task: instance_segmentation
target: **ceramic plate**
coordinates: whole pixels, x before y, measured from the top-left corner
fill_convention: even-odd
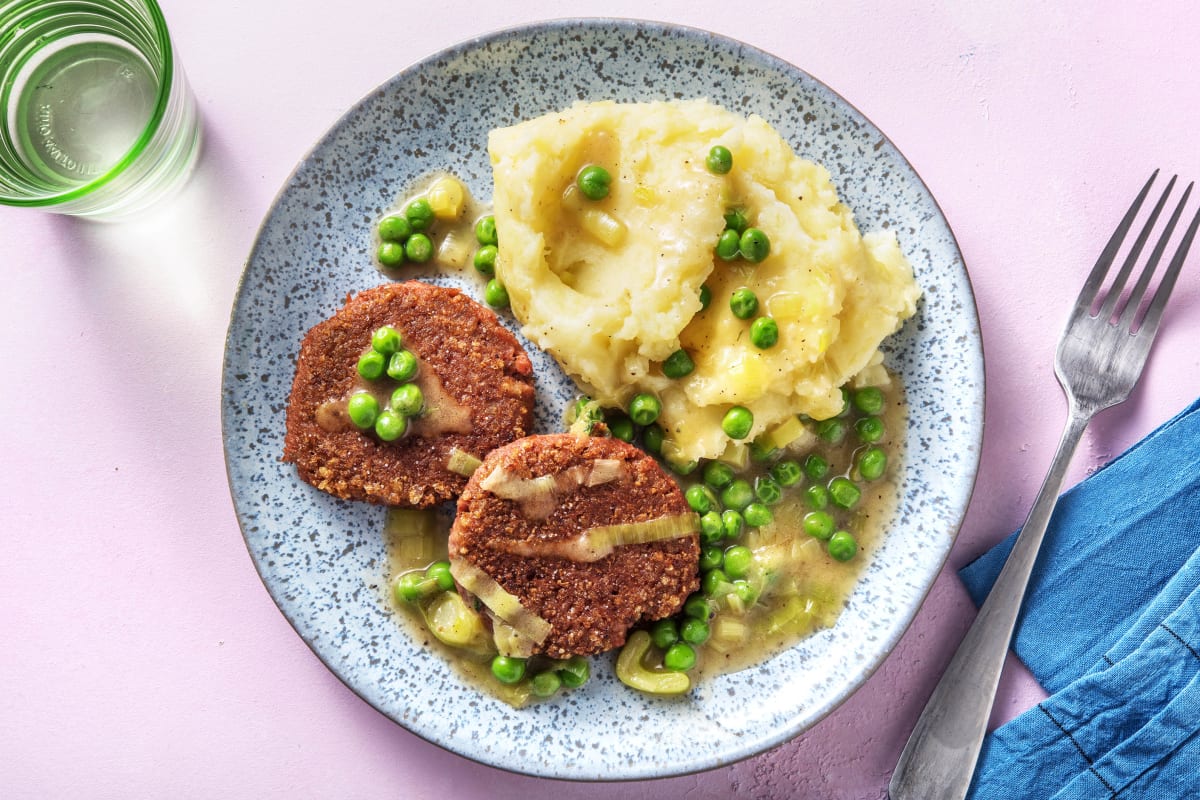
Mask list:
[[[925,185],[888,139],[836,93],[799,69],[759,50],[710,33],[661,24],[612,20],[572,20],[537,24],[472,40],[410,67],[365,97],[330,129],[292,174],[266,217],[246,267],[231,318],[223,376],[223,433],[232,495],[248,549],[266,586],[288,620],[326,665],[362,698],[413,733],[465,757],[509,770],[554,778],[600,780],[660,777],[722,766],[775,746],[809,727],[849,696],[882,661],[908,626],[950,549],[974,483],[982,432],[983,370],[978,322],[969,281],[952,233]],[[337,500],[302,483],[291,466],[280,463],[286,404],[301,336],[354,292],[385,281],[371,263],[373,223],[420,177],[437,170],[452,170],[482,199],[492,194],[486,132],[587,99],[643,100],[704,97],[742,114],[759,114],[775,126],[800,154],[826,165],[862,229],[894,228],[925,292],[918,314],[887,344],[888,364],[903,376],[911,409],[899,514],[836,624],[758,667],[703,682],[684,698],[662,699],[627,690],[613,677],[609,658],[593,658],[593,679],[583,689],[516,711],[464,684],[445,662],[410,639],[382,598],[387,569],[381,534],[383,508]],[[576,391],[551,361],[523,341],[536,360],[539,430],[556,430],[560,403]],[[482,284],[466,275],[460,287],[479,298]]]

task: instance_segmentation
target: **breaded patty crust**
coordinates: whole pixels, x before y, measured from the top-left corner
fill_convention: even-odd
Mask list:
[[[354,295],[330,318],[314,326],[303,339],[287,411],[283,460],[294,463],[302,480],[340,498],[411,507],[426,507],[458,496],[468,479],[446,467],[455,448],[480,458],[493,449],[526,435],[531,428],[534,393],[531,360],[514,336],[498,322],[496,315],[457,290],[410,281],[379,286]],[[353,427],[344,411],[347,398],[366,384],[355,370],[359,357],[371,347],[372,332],[388,324],[396,328],[420,364],[416,382],[423,390],[427,408],[403,438],[389,443]],[[389,390],[386,377],[376,390],[384,397]]]
[[[533,650],[555,658],[600,653],[622,645],[631,626],[675,614],[698,585],[699,544],[696,519],[679,488],[651,456],[615,438],[554,434],[527,437],[491,452],[475,472],[461,496],[449,540],[450,561],[462,560],[482,570],[533,614],[549,623],[549,633]],[[584,534],[608,526],[650,522],[671,520],[687,527],[686,532],[663,540],[599,548]]]

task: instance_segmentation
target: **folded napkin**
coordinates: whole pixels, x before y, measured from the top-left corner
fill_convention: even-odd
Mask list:
[[[1115,798],[1171,800],[1200,797],[1200,399],[1060,498],[1033,575],[1014,638],[1014,650],[1051,696],[987,737],[969,797],[975,800],[1054,798]],[[1016,539],[1014,534],[959,572],[974,601],[981,604]]]

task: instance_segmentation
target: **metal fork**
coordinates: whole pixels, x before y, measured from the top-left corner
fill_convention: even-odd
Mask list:
[[[1123,291],[1177,179],[1173,176],[1129,250],[1107,293],[1101,301],[1099,292],[1157,174],[1155,170],[1120,223],[1083,286],[1057,350],[1055,372],[1069,402],[1069,418],[1051,467],[1004,567],[925,708],[899,760],[889,786],[890,800],[961,800],[969,789],[1005,658],[1026,588],[1067,468],[1086,425],[1097,412],[1124,401],[1139,378],[1158,327],[1162,313],[1200,224],[1200,210],[1192,219],[1144,312],[1139,312],[1148,287],[1191,192],[1189,183],[1126,300]]]

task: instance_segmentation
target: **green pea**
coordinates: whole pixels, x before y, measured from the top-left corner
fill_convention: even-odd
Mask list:
[[[715,253],[717,257],[724,261],[732,261],[739,256],[740,237],[737,231],[727,228],[719,236],[715,249]]]
[[[731,310],[735,317],[745,320],[753,317],[758,308],[758,299],[754,292],[748,288],[743,287],[735,290],[732,294],[729,301]]]
[[[746,525],[753,527],[763,527],[773,523],[773,513],[766,505],[759,502],[753,502],[744,509],[743,514]]]
[[[402,341],[400,333],[393,327],[389,325],[378,328],[372,335],[371,343],[372,349],[386,356],[388,356],[395,352],[400,348]]]
[[[706,621],[712,617],[713,613],[712,606],[708,599],[701,594],[697,593],[689,597],[684,605],[683,611],[685,616]]]
[[[693,647],[685,642],[677,642],[669,647],[664,654],[663,661],[663,666],[667,669],[672,671],[685,672],[693,668],[697,661],[697,656]]]
[[[708,640],[711,634],[709,625],[706,620],[692,617],[684,620],[680,626],[680,637],[682,641],[695,645],[701,645]]]
[[[489,245],[494,246],[498,245],[498,237],[494,215],[488,215],[479,219],[476,223],[474,230],[475,235],[478,243],[485,246]]]
[[[712,493],[712,490],[701,484],[696,484],[688,488],[685,493],[685,498],[690,508],[697,513],[703,515],[709,513],[713,508],[715,504],[715,498]]]
[[[701,579],[701,589],[705,595],[711,596],[725,584],[729,583],[729,579],[721,568],[716,568],[704,573]]]
[[[805,491],[805,500],[808,506],[816,510],[820,510],[826,508],[829,504],[829,494],[827,489],[823,486],[817,485],[809,486]]]
[[[605,410],[605,421],[610,433],[613,437],[625,442],[632,442],[634,438],[634,425],[630,417],[620,410],[613,409]]]
[[[396,215],[391,215],[381,220],[377,228],[380,239],[385,242],[401,243],[409,237],[412,231],[410,223],[404,216]]]
[[[730,172],[733,164],[731,151],[726,147],[722,145],[715,145],[710,150],[705,162],[708,170],[713,173],[719,175],[724,175]]]
[[[661,401],[654,395],[649,393],[639,393],[630,401],[629,415],[637,425],[648,425],[655,422],[661,413],[662,407]]]
[[[577,184],[580,190],[588,199],[596,201],[601,200],[609,195],[611,183],[611,175],[604,167],[597,165],[588,165],[579,172],[577,179]]]
[[[484,296],[485,302],[490,306],[494,308],[507,308],[509,305],[509,297],[507,291],[502,283],[497,279],[493,278],[485,285]]]
[[[476,270],[482,274],[492,276],[495,271],[495,265],[498,254],[498,250],[496,245],[485,245],[478,248],[473,257],[473,265]]]
[[[885,427],[881,418],[877,416],[869,416],[858,419],[854,425],[856,433],[860,441],[870,444],[877,442],[883,437],[885,431]]]
[[[408,204],[404,209],[403,214],[413,231],[424,231],[434,219],[434,213],[429,201],[423,198],[419,198]]]
[[[736,478],[721,491],[720,498],[721,503],[728,509],[740,512],[748,506],[754,499],[753,489],[748,481],[741,478]]]
[[[854,392],[853,397],[853,404],[860,412],[870,415],[877,415],[883,410],[884,404],[884,396],[882,391],[877,387],[864,387]]]
[[[725,228],[734,230],[740,235],[747,227],[749,223],[746,215],[743,209],[737,208],[728,208],[724,214]]]
[[[668,618],[656,621],[650,626],[649,631],[651,639],[655,646],[664,650],[679,640],[679,629],[674,619]]]
[[[384,374],[386,363],[386,357],[381,353],[372,349],[363,354],[359,359],[357,363],[357,371],[362,378],[369,380],[376,380]]]
[[[397,598],[405,602],[415,602],[421,599],[424,594],[424,576],[418,572],[409,572],[400,576],[396,582],[394,591]]]
[[[380,409],[378,401],[370,392],[356,392],[349,399],[347,403],[347,413],[353,424],[359,429],[367,430],[373,427]]]
[[[699,294],[699,299],[701,306],[701,312],[707,309],[711,302],[712,296],[712,292],[707,284],[703,284],[700,289]]]
[[[861,498],[861,491],[855,483],[846,477],[839,476],[832,479],[828,486],[830,498],[834,505],[845,509],[849,509],[855,506]]]
[[[649,452],[655,455],[660,455],[662,451],[665,434],[663,428],[657,424],[651,424],[644,429],[642,433],[644,447]]]
[[[526,671],[526,663],[525,659],[496,655],[491,662],[491,670],[494,676],[501,682],[505,684],[515,684],[521,681]]]
[[[424,263],[429,261],[433,256],[434,249],[432,241],[429,236],[423,233],[414,233],[404,244],[406,258],[410,261],[417,263]]]
[[[826,511],[819,510],[810,512],[802,518],[802,527],[807,534],[823,541],[827,540],[833,535],[835,524],[833,517]]]
[[[748,262],[756,264],[762,262],[770,253],[770,240],[760,228],[751,227],[744,230],[741,235],[739,248],[742,256]]]
[[[753,552],[744,545],[734,545],[727,548],[724,554],[724,570],[727,576],[733,579],[744,578],[749,572],[754,560]]]
[[[831,557],[838,561],[843,562],[849,561],[856,555],[858,548],[855,538],[848,532],[844,530],[840,530],[832,535],[828,542],[828,551]]]
[[[837,417],[832,418],[820,421],[816,424],[816,432],[819,438],[831,444],[838,444],[844,439],[847,431],[847,426],[845,421]]]
[[[725,538],[733,540],[740,536],[744,529],[744,519],[742,515],[739,511],[732,509],[728,509],[722,512],[722,521],[725,533]]]
[[[389,377],[395,380],[404,382],[411,380],[416,376],[419,366],[416,356],[412,352],[405,349],[401,349],[391,355],[386,370]]]
[[[703,473],[703,479],[706,484],[714,489],[718,490],[723,488],[733,481],[735,476],[733,468],[726,463],[714,460],[708,462],[705,466]]]
[[[803,476],[803,470],[801,466],[797,461],[788,459],[778,462],[771,467],[770,474],[779,485],[784,488],[788,488],[795,485],[801,481]]]
[[[557,670],[565,688],[577,688],[587,682],[590,677],[590,665],[586,658],[579,656],[573,656]]]
[[[758,592],[750,582],[744,579],[740,579],[733,582],[734,593],[744,604],[749,605],[754,603],[758,598]]]
[[[699,562],[699,570],[703,573],[722,568],[723,563],[723,551],[720,547],[713,545],[707,545],[702,547]]]
[[[404,435],[408,427],[407,419],[404,415],[385,408],[377,417],[374,428],[377,436],[385,442],[395,441]]]
[[[455,581],[451,574],[449,561],[441,560],[432,563],[426,568],[425,575],[426,579],[435,581],[439,589],[446,591],[454,591],[456,587]]]
[[[777,322],[769,316],[755,318],[750,327],[750,342],[759,349],[768,349],[776,345],[779,339],[779,328]]]
[[[548,670],[535,674],[530,680],[529,685],[531,693],[538,697],[544,698],[552,696],[562,687],[562,682],[561,678],[557,672]]]
[[[768,506],[777,504],[782,498],[782,487],[774,478],[769,475],[763,475],[756,478],[754,488],[756,498],[762,503]]]
[[[858,470],[861,477],[867,481],[874,481],[883,476],[887,466],[887,454],[883,449],[877,446],[867,448],[858,458]]]
[[[666,360],[662,362],[662,369],[664,376],[673,379],[677,379],[682,378],[692,373],[695,367],[690,355],[684,349],[679,349],[672,353]]]
[[[810,453],[805,459],[803,467],[805,473],[811,480],[816,481],[824,479],[830,468],[829,461],[819,454],[815,453]]]
[[[700,520],[700,539],[702,544],[711,544],[720,541],[724,534],[724,530],[719,510],[711,510],[706,513],[702,514]]]
[[[392,410],[407,417],[413,417],[419,415],[424,407],[424,399],[422,390],[414,383],[406,383],[396,388],[392,393],[389,404]]]
[[[722,429],[730,438],[737,440],[745,439],[750,433],[754,422],[752,412],[742,406],[734,406],[725,413],[721,423]]]
[[[377,250],[377,259],[382,266],[389,267],[394,267],[402,265],[405,259],[404,245],[398,242],[383,241]]]

